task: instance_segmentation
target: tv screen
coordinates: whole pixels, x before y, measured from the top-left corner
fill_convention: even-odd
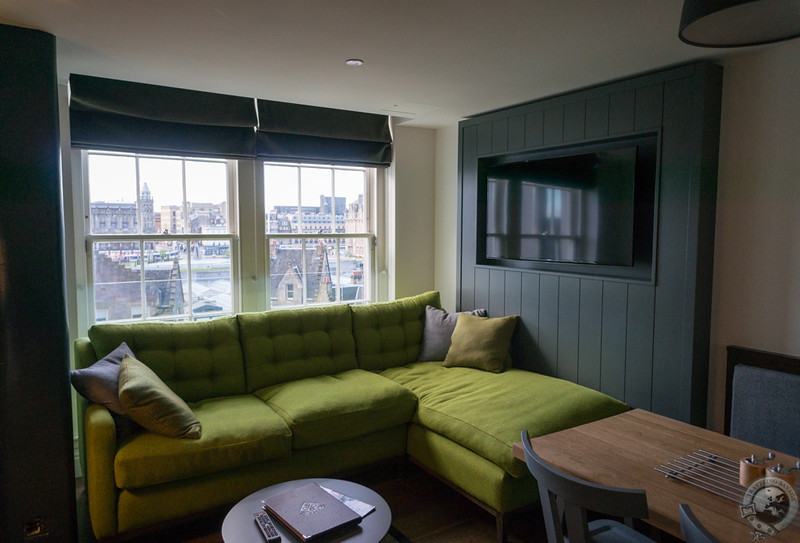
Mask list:
[[[545,262],[626,267],[634,266],[637,253],[652,246],[653,189],[655,144],[653,138],[634,141],[620,141],[539,153],[520,158],[501,158],[484,162],[482,177],[485,201],[485,219],[480,229],[485,247],[485,262]]]

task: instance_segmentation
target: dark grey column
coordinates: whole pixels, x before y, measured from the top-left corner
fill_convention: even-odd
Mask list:
[[[55,36],[38,31],[0,24],[0,198],[0,444],[0,536],[4,542],[67,542],[76,540],[75,495],[69,381],[69,350],[66,318],[64,245],[60,169]]]

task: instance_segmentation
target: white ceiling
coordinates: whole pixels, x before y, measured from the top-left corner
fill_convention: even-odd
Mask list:
[[[467,116],[696,59],[720,55],[720,51],[690,47],[677,38],[682,0],[318,0],[0,0],[0,22],[48,31],[58,37],[59,81],[67,81],[69,72],[291,102],[396,115],[417,126],[440,127]],[[356,69],[345,65],[346,58],[363,58],[365,65]]]

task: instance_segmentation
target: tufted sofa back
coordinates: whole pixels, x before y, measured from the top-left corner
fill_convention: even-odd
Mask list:
[[[356,368],[378,371],[416,361],[422,340],[426,305],[441,307],[439,292],[433,291],[393,301],[360,305],[339,305],[241,314],[204,321],[183,323],[146,322],[127,324],[103,324],[91,326],[88,340],[81,338],[76,342],[76,367],[86,367],[110,353],[125,341],[140,361],[145,363],[174,391],[187,402],[221,396],[245,394],[271,385],[303,378],[334,374]]]
[[[346,305],[336,305],[292,310],[283,310],[238,314],[238,319],[244,356],[248,392],[272,385],[293,380],[321,375],[329,375],[357,368],[350,307]]]
[[[352,306],[353,320],[353,330],[359,367],[367,370],[378,371],[415,362],[418,357],[422,340],[426,305],[441,308],[439,291],[430,291],[418,295],[389,302],[383,302]]]
[[[98,360],[115,350],[123,340],[131,349],[138,359],[145,363],[174,391],[186,401],[192,402],[212,397],[245,394],[245,377],[243,373],[243,356],[239,338],[239,329],[236,317],[225,317],[206,321],[179,323],[149,322],[130,324],[104,324],[91,326],[88,335]]]

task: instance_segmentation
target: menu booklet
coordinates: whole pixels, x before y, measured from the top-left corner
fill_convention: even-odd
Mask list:
[[[359,523],[362,517],[318,485],[312,482],[282,493],[261,500],[265,509],[275,517],[301,541],[308,541],[337,530]]]

